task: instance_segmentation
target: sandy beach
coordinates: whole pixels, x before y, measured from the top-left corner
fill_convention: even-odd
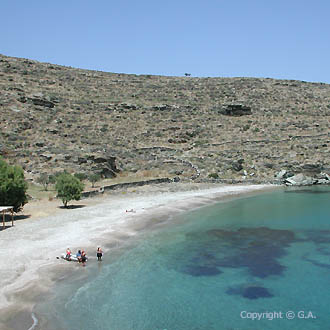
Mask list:
[[[0,329],[14,329],[16,326],[8,326],[12,317],[21,311],[32,311],[35,297],[47,291],[54,281],[64,272],[68,272],[73,267],[72,263],[57,258],[69,247],[74,252],[81,248],[86,250],[91,259],[96,258],[95,253],[97,246],[102,246],[107,254],[109,247],[109,242],[116,242],[135,235],[147,225],[147,220],[158,221],[165,217],[223,200],[229,197],[256,191],[274,189],[272,185],[220,185],[172,184],[143,187],[116,192],[91,199],[86,199],[70,204],[75,206],[69,209],[60,208],[61,202],[57,200],[32,202],[26,205],[23,213],[15,223],[14,227],[0,231],[1,248],[0,253],[1,270],[0,307]],[[133,208],[134,212],[125,212]],[[30,312],[30,323],[33,324]]]

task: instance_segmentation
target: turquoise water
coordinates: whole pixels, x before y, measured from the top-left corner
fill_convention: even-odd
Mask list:
[[[143,233],[138,241],[130,248],[123,251],[117,257],[108,253],[99,267],[89,265],[88,278],[83,281],[67,282],[58,284],[56,297],[39,308],[39,312],[53,324],[54,329],[83,330],[101,329],[126,330],[158,330],[265,329],[330,329],[330,289],[330,188],[321,187],[289,192],[283,190],[221,203],[186,213],[160,229]],[[259,313],[260,320],[251,320],[252,313]],[[294,319],[287,319],[286,313],[293,311]]]

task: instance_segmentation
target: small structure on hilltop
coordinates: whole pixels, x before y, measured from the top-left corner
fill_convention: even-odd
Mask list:
[[[13,218],[13,214],[14,210],[13,212],[14,207],[12,206],[0,206],[0,213],[2,213],[3,227],[4,230],[5,226],[5,214],[6,212],[10,212],[11,216],[12,224],[13,227],[14,223]]]

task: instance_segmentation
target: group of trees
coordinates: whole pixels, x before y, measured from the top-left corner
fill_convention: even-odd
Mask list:
[[[13,206],[16,213],[28,202],[27,193],[28,185],[24,177],[24,172],[22,168],[18,166],[12,166],[8,164],[0,157],[0,205],[5,206]],[[79,200],[84,187],[83,180],[88,179],[92,183],[92,187],[94,187],[95,183],[101,179],[101,176],[97,174],[91,174],[89,177],[82,173],[79,173],[72,175],[65,171],[54,175],[49,175],[45,173],[41,174],[37,181],[38,183],[42,184],[47,192],[49,184],[55,184],[55,188],[57,192],[57,196],[61,199],[65,207],[67,207],[68,202],[72,200]]]
[[[92,174],[88,176],[84,173],[76,173],[72,175],[65,171],[60,173],[56,173],[55,175],[49,175],[45,173],[41,174],[37,182],[43,185],[44,188],[47,192],[49,184],[55,184],[55,188],[57,192],[57,197],[61,198],[62,201],[65,207],[67,207],[68,202],[72,200],[79,200],[82,192],[84,188],[83,180],[87,179],[92,183],[92,187],[94,187],[95,183],[101,179],[101,176],[98,174]]]
[[[67,172],[60,172],[53,175],[49,175],[46,173],[42,173],[37,179],[37,183],[41,184],[44,188],[45,191],[49,190],[48,189],[49,184],[55,184],[57,180],[57,179],[61,174],[66,173],[67,175]],[[100,174],[93,173],[88,176],[87,174],[83,173],[76,173],[75,172],[74,177],[80,180],[81,182],[88,179],[92,184],[93,189],[94,187],[96,182],[98,182],[101,178]]]

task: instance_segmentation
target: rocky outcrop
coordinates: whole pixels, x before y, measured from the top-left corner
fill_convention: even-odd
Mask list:
[[[305,176],[305,175],[301,173],[288,178],[286,178],[284,182],[285,182],[286,185],[302,186],[306,185],[310,185],[314,184],[314,179],[310,177]]]
[[[251,115],[252,113],[251,108],[240,104],[229,104],[231,105],[227,105],[220,110],[220,113],[230,116],[238,116]]]
[[[322,169],[322,166],[319,164],[305,164],[301,166],[301,167],[303,171],[303,172],[307,173],[316,174],[321,173]]]
[[[43,153],[45,154],[40,154],[39,156],[42,160],[46,161],[50,161],[53,157],[53,155],[48,153]]]
[[[52,102],[41,98],[30,98],[29,100],[35,105],[51,108],[54,108],[55,107],[55,103]]]
[[[179,108],[177,107],[172,105],[166,104],[158,104],[160,105],[156,105],[150,108],[151,110],[158,111],[171,111],[176,110]]]
[[[106,178],[111,178],[116,177],[117,173],[121,171],[117,168],[116,163],[116,157],[107,155],[102,156],[96,155],[98,156],[92,155],[87,158],[92,161],[92,171],[101,175],[101,177]]]
[[[274,176],[276,177],[274,178],[279,179],[283,179],[287,177],[287,172],[286,170],[282,170]]]
[[[330,175],[326,173],[323,173],[323,172],[318,175],[317,176],[316,180],[317,180],[316,184],[330,184]]]
[[[239,172],[244,169],[243,168],[242,164],[244,163],[244,159],[240,159],[232,163],[232,169],[237,172]]]
[[[326,173],[327,172],[321,164],[314,164],[308,163],[302,165],[298,163],[294,164],[286,164],[287,169],[283,169],[274,175],[275,179],[278,183],[283,183],[287,185],[301,186],[305,185],[320,184],[330,184],[330,175]]]
[[[317,184],[330,184],[330,177],[327,173],[323,173],[317,177],[313,177],[307,176],[303,173],[299,173],[299,174],[284,179],[284,183],[288,186],[303,186]]]
[[[48,97],[44,97],[43,93],[36,93],[36,94],[29,97],[27,97],[22,95],[16,99],[20,102],[23,103],[27,103],[25,102],[31,103],[34,105],[50,108],[54,108],[55,107],[55,103],[59,103],[58,102],[57,100],[52,100]]]

